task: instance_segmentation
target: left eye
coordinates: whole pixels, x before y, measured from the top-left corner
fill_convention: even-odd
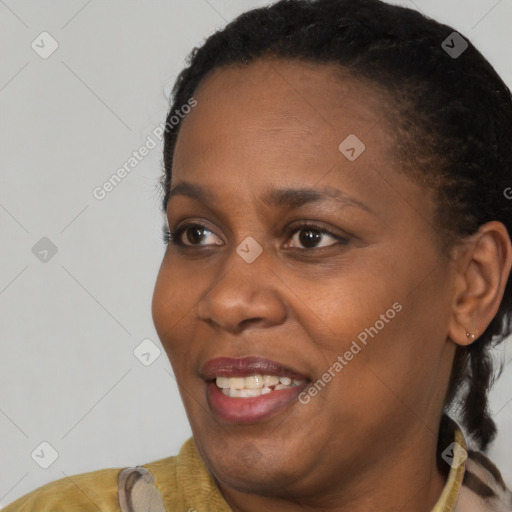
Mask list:
[[[329,232],[327,230],[312,226],[303,226],[289,231],[293,235],[291,240],[303,245],[306,248],[319,248],[331,246],[337,243],[346,243],[346,239]],[[332,243],[321,243],[328,238],[335,241]],[[296,248],[287,243],[286,246]]]
[[[345,245],[349,242],[346,238],[336,235],[327,230],[316,226],[304,225],[295,228],[291,227],[285,229],[288,242],[284,244],[286,249],[319,249],[329,247],[338,244]],[[171,243],[179,246],[198,247],[204,245],[212,245],[207,243],[209,238],[213,238],[213,245],[221,245],[222,244],[210,229],[203,225],[194,223],[183,226],[171,233],[168,229],[164,234],[164,242]]]

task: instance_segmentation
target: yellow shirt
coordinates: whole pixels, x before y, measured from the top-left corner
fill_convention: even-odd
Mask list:
[[[198,454],[192,438],[184,443],[177,456],[165,458],[142,466],[151,472],[155,480],[155,485],[160,493],[166,512],[231,512],[230,507],[223,498],[217,485]],[[121,468],[100,470],[68,477],[45,485],[33,491],[6,507],[3,512],[121,512],[118,495],[118,478]],[[444,490],[432,512],[457,512],[456,505],[462,488],[467,490],[466,500],[480,499],[476,494],[462,486],[466,465],[466,444],[462,432],[457,428],[454,434],[454,443],[453,461]],[[470,502],[476,504],[475,512],[489,510],[483,501]]]
[[[150,471],[168,512],[191,512],[195,509],[201,512],[231,512],[230,508],[224,500],[213,479],[200,458],[192,439],[188,439],[182,446],[177,456],[162,459],[142,466]],[[33,491],[6,507],[2,512],[121,512],[118,496],[118,477],[120,469],[107,469],[81,474],[58,480]]]

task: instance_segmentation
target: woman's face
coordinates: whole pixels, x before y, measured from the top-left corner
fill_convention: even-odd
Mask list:
[[[258,61],[247,66],[217,70],[204,81],[194,95],[197,104],[183,122],[175,150],[171,198],[166,211],[171,231],[188,226],[166,250],[154,292],[153,313],[156,328],[172,365],[200,454],[220,484],[239,491],[266,494],[312,495],[344,479],[357,478],[380,463],[392,468],[395,460],[415,452],[412,442],[434,444],[453,355],[453,345],[446,342],[453,271],[450,261],[439,252],[433,220],[434,202],[429,192],[409,180],[394,157],[394,127],[376,90],[334,72],[329,66],[285,61]]]

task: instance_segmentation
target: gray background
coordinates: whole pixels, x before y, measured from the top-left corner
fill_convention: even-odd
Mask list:
[[[95,199],[92,189],[103,184],[145,142],[147,137],[164,119],[169,91],[191,48],[243,10],[267,4],[257,0],[170,0],[164,1],[64,0],[0,0],[0,167],[0,231],[2,238],[0,277],[0,508],[38,486],[61,477],[102,468],[142,464],[176,453],[190,431],[165,352],[156,357],[160,345],[152,323],[150,305],[154,282],[164,248],[161,239],[160,196],[157,185],[161,164],[161,146],[154,148],[104,200]],[[402,2],[458,29],[477,45],[511,87],[512,4],[510,0],[406,0]],[[512,364],[492,392],[492,409],[501,432],[490,454],[512,486]],[[32,41],[47,52],[51,42],[38,36],[45,30],[58,42],[58,49],[45,60],[31,47]],[[132,352],[145,339],[149,339],[151,365],[145,366]],[[31,248],[45,236],[58,248],[56,254],[40,252],[37,258]],[[47,470],[39,466],[51,462],[52,451],[40,442],[49,442],[59,456]],[[505,349],[499,356],[509,361]]]

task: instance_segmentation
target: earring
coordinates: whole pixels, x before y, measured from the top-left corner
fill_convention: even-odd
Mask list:
[[[473,341],[475,338],[475,334],[472,334],[466,331],[466,336],[469,340],[470,337]]]

